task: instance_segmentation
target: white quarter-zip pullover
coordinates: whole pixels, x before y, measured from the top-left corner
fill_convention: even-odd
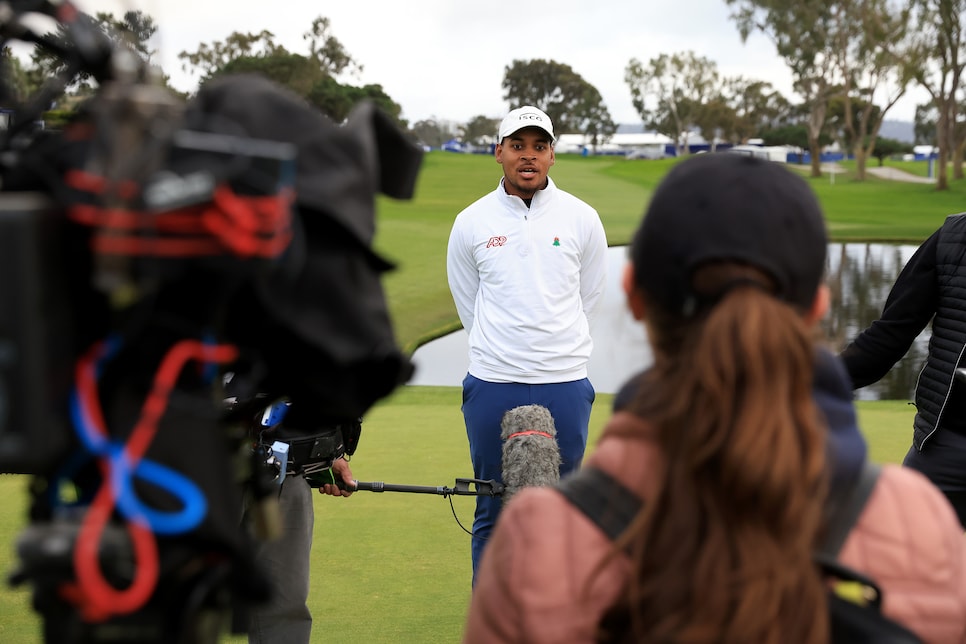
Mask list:
[[[447,256],[447,278],[461,321],[469,336],[469,374],[486,381],[537,384],[566,382],[585,378],[593,344],[589,330],[602,298],[606,275],[607,239],[597,210],[558,187],[548,178],[548,187],[535,193],[529,208],[521,198],[506,194],[502,179],[497,189],[474,202],[457,216],[450,235]]]

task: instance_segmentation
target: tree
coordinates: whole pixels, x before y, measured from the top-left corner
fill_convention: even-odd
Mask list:
[[[727,138],[733,143],[746,143],[750,138],[759,137],[762,131],[790,122],[791,108],[789,101],[765,81],[749,79],[740,76],[726,79],[723,88],[725,99],[734,111],[733,131]]]
[[[803,150],[809,148],[809,133],[807,127],[803,124],[790,124],[764,130],[760,134],[765,146],[771,146],[786,145],[799,148]],[[820,141],[823,145],[828,143],[827,136],[822,134]]]
[[[751,80],[740,77],[724,78],[719,84],[716,79],[711,82],[708,96],[701,104],[694,106],[693,123],[715,151],[719,139],[735,145],[745,143],[752,137],[756,137],[761,130],[788,120],[790,109],[789,102],[777,92],[772,90],[770,84],[763,81]]]
[[[938,137],[936,124],[938,119],[938,111],[933,103],[922,104],[917,105],[914,118],[914,140],[916,144],[937,146],[938,142]]]
[[[914,150],[911,145],[894,139],[880,137],[874,147],[873,155],[878,161],[879,167],[882,167],[885,159],[898,154],[910,153]]]
[[[500,120],[488,117],[479,114],[469,121],[460,128],[460,135],[464,143],[476,146],[485,146],[495,142],[498,135]]]
[[[827,69],[828,59],[823,57],[818,67],[808,76],[804,76],[795,82],[794,89],[804,98],[805,117],[803,121],[808,135],[808,143],[805,147],[810,151],[811,177],[821,177],[821,154],[823,146],[822,139],[826,129],[828,105],[835,92],[834,86],[829,82]]]
[[[308,42],[308,55],[294,53],[277,44],[272,33],[264,30],[258,34],[233,32],[223,41],[201,44],[195,52],[183,51],[178,55],[185,70],[200,74],[202,82],[221,75],[240,73],[256,73],[286,87],[308,101],[336,122],[343,122],[355,105],[364,100],[372,101],[405,129],[408,124],[401,118],[402,108],[385,93],[381,85],[370,84],[360,87],[340,83],[337,78],[346,74],[353,75],[362,71],[362,66],[354,60],[331,32],[329,19],[318,16],[303,37]]]
[[[402,108],[387,95],[380,85],[368,85],[361,87],[341,84],[334,78],[326,74],[310,58],[281,49],[268,56],[236,58],[214,73],[214,77],[242,73],[252,73],[261,75],[289,89],[306,100],[337,123],[343,122],[356,105],[365,100],[370,100],[406,130],[407,124],[401,117]]]
[[[201,43],[195,52],[182,51],[177,55],[182,62],[182,71],[199,74],[200,82],[208,80],[233,61],[240,58],[249,58],[264,57],[272,54],[279,50],[279,46],[274,42],[274,34],[266,30],[256,34],[236,32],[229,34],[224,41],[215,41],[211,43]]]
[[[4,53],[4,74],[11,86],[13,96],[9,98],[21,104],[29,100],[47,108],[43,113],[43,121],[50,127],[58,127],[72,118],[76,106],[95,91],[97,79],[109,77],[114,70],[106,68],[99,70],[87,69],[80,71],[74,69],[75,59],[63,53],[73,51],[75,33],[58,24],[55,30],[45,36],[55,44],[51,47],[38,45],[33,48],[28,63],[21,62],[7,49]],[[124,49],[134,54],[143,63],[138,71],[147,71],[153,80],[158,80],[170,90],[167,77],[159,67],[151,62],[155,52],[150,43],[158,28],[152,17],[139,11],[127,11],[121,20],[108,13],[98,13],[95,19],[86,14],[79,14],[77,20],[86,23],[86,27],[98,30],[106,36],[104,53]],[[21,113],[34,112],[29,108]],[[114,60],[105,56],[103,60]]]
[[[625,80],[630,90],[633,104],[646,126],[674,140],[677,154],[687,154],[689,131],[696,123],[701,107],[714,96],[718,80],[717,65],[712,61],[691,51],[672,55],[663,54],[650,60],[646,68],[639,60],[632,58],[625,69]]]
[[[617,127],[604,104],[602,98],[596,89],[587,83],[584,87],[584,92],[574,110],[573,122],[577,123],[578,132],[585,135],[590,141],[592,149],[596,154],[598,146],[608,141],[616,131]]]
[[[738,27],[742,40],[746,40],[752,32],[759,31],[774,42],[777,51],[792,71],[795,91],[803,98],[809,112],[805,123],[808,134],[812,177],[821,177],[821,150],[819,139],[824,126],[827,106],[834,84],[834,69],[830,39],[834,23],[834,3],[827,0],[725,0],[728,5],[736,8],[732,16]]]
[[[321,71],[329,76],[338,77],[348,70],[353,75],[357,75],[363,71],[363,67],[349,55],[340,41],[331,34],[329,19],[320,16],[313,20],[310,30],[302,36],[309,44],[310,58],[317,63]]]
[[[22,103],[35,93],[43,84],[45,77],[36,66],[26,66],[13,52],[10,47],[4,46],[0,52],[0,76],[5,80],[3,90],[5,94],[3,102],[12,101],[16,103]]]
[[[429,147],[438,148],[444,143],[454,138],[456,133],[450,124],[432,118],[419,121],[414,124],[412,128],[412,133],[418,142]]]
[[[554,123],[555,133],[580,133],[591,137],[595,145],[606,140],[615,132],[616,128],[598,90],[567,65],[542,59],[514,60],[511,65],[506,67],[503,82],[504,98],[513,107],[524,105],[533,105],[545,111]]]
[[[729,105],[723,95],[718,94],[695,108],[693,122],[705,140],[709,142],[712,152],[716,151],[718,140],[727,140],[733,143],[737,143],[735,134],[737,117],[736,112],[733,107]]]
[[[279,49],[267,56],[243,56],[234,59],[212,72],[212,77],[243,73],[259,74],[279,84],[287,87],[299,96],[307,96],[316,84],[326,79],[326,75],[317,68],[312,61],[304,56]]]
[[[386,94],[381,85],[375,84],[370,84],[360,87],[340,83],[333,78],[329,77],[320,81],[313,86],[306,97],[309,102],[335,121],[341,123],[346,119],[354,107],[365,100],[373,103],[389,116],[404,130],[408,128],[408,122],[401,117],[402,107]]]
[[[283,59],[295,55],[276,43],[274,33],[264,30],[256,34],[233,32],[223,41],[201,44],[195,52],[182,51],[178,55],[184,71],[199,74],[202,82],[216,75],[238,58],[266,58],[279,57]],[[301,57],[310,62],[313,67],[305,66],[302,71],[318,79],[324,76],[337,77],[348,70],[354,73],[363,69],[346,51],[344,47],[330,32],[330,24],[327,18],[317,17],[303,37],[308,43],[309,55]]]
[[[125,43],[139,55],[145,62],[150,62],[156,50],[151,47],[149,43],[151,39],[157,31],[158,27],[152,17],[140,11],[126,11],[123,15],[122,19],[118,20],[111,13],[99,12],[95,15],[97,20],[113,40]]]
[[[91,22],[98,29],[116,46],[125,47],[134,53],[147,65],[151,65],[151,59],[155,52],[149,42],[158,29],[152,17],[139,11],[127,11],[119,21],[111,13],[99,12],[94,19],[86,14],[80,14],[78,20]],[[69,70],[71,62],[49,48],[35,47],[30,58],[32,66],[45,78],[60,76]],[[90,72],[86,70],[76,74],[67,87],[67,92],[82,95],[91,93],[95,82]],[[62,24],[58,24],[57,29],[49,36],[56,42],[67,48],[72,36]],[[155,67],[161,77],[159,68]]]
[[[871,119],[879,120],[880,110],[877,106],[861,99],[848,100],[844,88],[830,99],[826,117],[826,130],[832,140],[836,141],[843,150],[854,150],[858,147],[865,147],[862,141],[856,141],[855,137],[862,134],[854,127],[848,127],[849,122],[855,123],[867,113]]]
[[[966,11],[966,0],[913,0],[912,37],[914,42],[909,62],[910,72],[918,84],[928,92],[936,112],[936,141],[938,149],[936,190],[945,190],[949,189],[947,166],[952,151],[960,147],[955,139],[955,125],[959,111],[958,98],[962,90],[964,65],[966,67],[966,30],[963,25],[963,16]]]
[[[865,180],[866,158],[873,153],[882,123],[887,113],[905,93],[910,79],[907,63],[912,45],[907,41],[910,8],[891,0],[840,0],[834,16],[835,27],[832,31],[832,55],[837,67],[837,74],[842,79],[843,129],[856,162],[856,176],[858,180]],[[853,103],[859,106],[853,110]]]

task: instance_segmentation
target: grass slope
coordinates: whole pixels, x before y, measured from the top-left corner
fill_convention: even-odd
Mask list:
[[[315,502],[316,524],[313,551],[310,607],[315,618],[312,642],[338,641],[344,644],[439,644],[459,641],[470,591],[470,538],[461,526],[471,528],[474,498],[466,496],[445,498],[428,494],[358,492],[347,500],[318,495]],[[353,462],[353,472],[359,480],[426,486],[454,486],[455,479],[472,476],[460,410],[459,387],[406,387],[375,406],[366,418],[359,452]],[[896,402],[859,402],[860,421],[869,440],[871,456],[879,462],[900,462],[910,442],[912,413],[909,404]],[[39,618],[30,608],[29,595],[24,589],[0,592],[0,642],[41,643]],[[12,543],[24,522],[24,477],[0,476],[0,494],[8,500],[3,510],[7,520],[0,523],[0,567],[8,574],[14,564]],[[605,424],[613,396],[599,395],[591,419],[591,445]],[[232,644],[242,644],[244,637],[225,638]]]
[[[460,210],[496,186],[502,171],[492,156],[431,152],[425,158],[413,201],[402,201],[380,198],[375,245],[381,253],[399,267],[386,276],[385,284],[400,344],[410,352],[424,342],[458,328],[459,324],[446,282],[445,251],[452,220]],[[808,179],[820,199],[827,216],[830,237],[835,241],[887,241],[919,243],[935,230],[947,215],[961,211],[966,198],[966,182],[952,182],[950,191],[938,192],[931,185],[888,181],[871,177],[865,182],[855,182],[850,171],[836,176],[833,184],[828,177]],[[596,208],[601,215],[610,245],[626,245],[640,221],[652,191],[677,160],[627,160],[617,157],[585,157],[574,155],[560,155],[550,173],[559,187],[578,195]]]

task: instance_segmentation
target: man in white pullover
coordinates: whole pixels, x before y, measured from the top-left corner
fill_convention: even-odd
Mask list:
[[[589,329],[602,298],[606,274],[607,239],[597,212],[589,205],[557,187],[547,174],[555,162],[553,125],[547,115],[532,105],[512,110],[501,123],[495,157],[505,172],[498,187],[463,210],[454,221],[447,249],[447,279],[461,321],[469,336],[469,369],[463,383],[463,411],[475,478],[501,480],[501,418],[508,409],[534,404],[548,408],[554,420],[561,457],[561,476],[579,467],[586,445],[589,419],[595,392],[586,374],[593,343]],[[473,528],[472,555],[474,577],[487,538],[502,506],[499,497],[478,496]]]

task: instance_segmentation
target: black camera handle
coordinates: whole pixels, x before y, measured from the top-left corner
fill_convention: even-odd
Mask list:
[[[473,538],[485,540],[487,538],[476,534],[464,526],[457,515],[452,496],[502,496],[505,487],[503,483],[492,480],[486,480],[470,478],[456,478],[454,487],[436,486],[424,486],[389,484],[381,482],[361,482],[355,479],[351,486],[340,480],[334,482],[340,489],[352,491],[367,491],[379,493],[386,492],[396,492],[440,495],[449,499],[451,511],[459,527]]]
[[[453,495],[484,496],[498,496],[502,495],[504,488],[503,484],[493,480],[486,480],[466,478],[457,478],[454,487],[438,486],[425,486],[390,484],[382,482],[367,482],[353,481],[354,486],[350,486],[339,480],[336,484],[342,489],[353,491],[367,491],[379,493],[388,492],[394,492],[428,494],[434,494],[446,497]]]

